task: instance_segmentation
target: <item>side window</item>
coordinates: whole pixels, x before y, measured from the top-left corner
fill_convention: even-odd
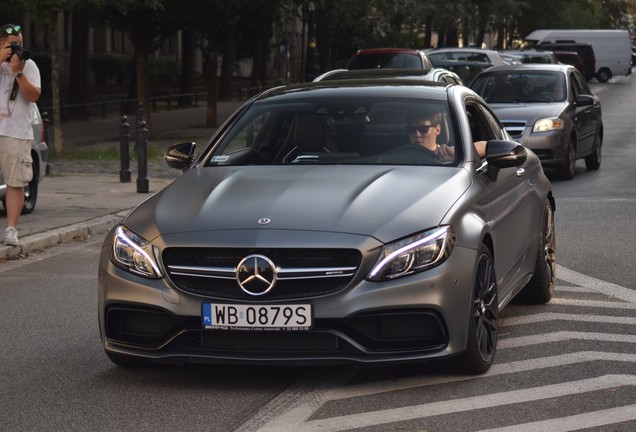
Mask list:
[[[576,72],[573,72],[571,76],[574,81],[576,81],[580,91],[580,94],[583,94],[592,95],[592,92],[587,82],[580,73]]]
[[[504,138],[500,124],[496,118],[485,108],[475,101],[468,101],[466,107],[467,114],[469,119],[472,137],[473,142],[479,141],[500,140]]]
[[[581,90],[580,83],[576,80],[574,72],[570,73],[570,88],[573,100],[576,100],[579,95],[583,93],[582,88]]]

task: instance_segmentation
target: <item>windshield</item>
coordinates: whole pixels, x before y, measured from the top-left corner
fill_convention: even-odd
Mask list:
[[[225,134],[206,159],[206,165],[275,165],[312,163],[333,164],[445,165],[457,165],[461,151],[454,152],[456,144],[446,101],[406,100],[391,98],[353,98],[336,97],[315,99],[304,98],[302,102],[255,102]],[[444,157],[436,155],[437,144],[444,145]]]
[[[511,71],[500,71],[496,72],[490,72],[477,77],[470,87],[489,103],[538,103],[561,102],[566,100],[566,88],[564,75],[559,72]]]

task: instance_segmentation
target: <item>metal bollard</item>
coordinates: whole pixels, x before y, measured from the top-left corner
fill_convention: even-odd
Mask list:
[[[149,193],[149,181],[147,177],[147,141],[148,131],[145,120],[141,120],[138,125],[136,146],[138,161],[138,167],[137,190],[138,193]]]
[[[120,182],[126,183],[131,182],[130,157],[129,143],[130,133],[130,128],[127,117],[125,115],[121,117],[120,132],[120,161],[121,165],[120,174]]]

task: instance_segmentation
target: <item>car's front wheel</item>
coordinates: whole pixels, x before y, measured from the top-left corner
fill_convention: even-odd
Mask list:
[[[516,302],[527,304],[540,304],[549,302],[553,296],[556,270],[556,240],[554,216],[554,211],[550,203],[546,201],[543,220],[541,227],[535,268],[533,277],[518,295],[515,299]]]
[[[557,167],[557,173],[559,177],[564,180],[570,180],[574,177],[576,158],[576,149],[573,140],[570,140],[567,146],[566,157],[565,162],[561,165]]]
[[[465,351],[454,359],[454,367],[458,372],[468,374],[478,374],[486,372],[491,366],[495,356],[498,333],[498,293],[492,255],[486,246],[482,245],[478,255],[477,267],[473,289],[473,295],[469,322],[467,347]]]
[[[593,152],[589,155],[584,158],[587,171],[588,170],[597,170],[601,167],[602,149],[602,140],[600,131],[597,131],[594,140],[593,148]]]

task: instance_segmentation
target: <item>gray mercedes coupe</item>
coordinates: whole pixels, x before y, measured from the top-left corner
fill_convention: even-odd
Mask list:
[[[248,101],[224,123],[199,152],[194,143],[175,144],[166,151],[166,162],[184,173],[170,185],[143,202],[106,236],[101,253],[98,282],[99,327],[105,352],[116,365],[137,366],[153,363],[205,362],[271,364],[367,363],[440,360],[461,373],[483,373],[492,365],[496,351],[499,312],[510,302],[543,303],[552,299],[556,267],[554,201],[550,185],[535,154],[511,139],[486,103],[467,87],[399,78],[318,82],[269,89]],[[428,150],[412,138],[433,134],[433,150]],[[429,119],[413,125],[414,117]]]

